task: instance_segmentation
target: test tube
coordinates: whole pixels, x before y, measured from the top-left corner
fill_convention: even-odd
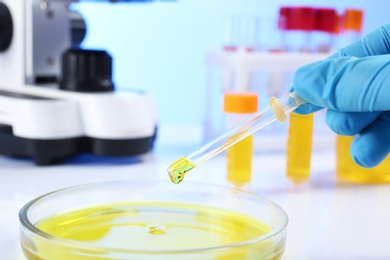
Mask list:
[[[315,12],[314,8],[310,7],[291,7],[288,12],[287,21],[287,25],[286,25],[288,36],[288,51],[293,52],[313,52],[312,40],[313,42],[312,35],[315,28]]]
[[[387,168],[378,167],[376,168],[381,170],[380,174],[375,174],[375,170],[362,168],[355,163],[351,157],[350,152],[350,147],[354,137],[352,136],[347,136],[337,135],[336,140],[336,152],[337,156],[336,163],[336,174],[340,179],[356,183],[383,183],[390,182],[390,172]],[[359,9],[346,9],[342,18],[342,22],[340,39],[341,45],[340,47],[344,47],[358,40],[361,36],[363,17],[363,11]],[[388,157],[386,160],[390,161]]]
[[[278,16],[275,20],[275,18],[267,20],[263,19],[263,26],[261,32],[263,39],[263,44],[269,52],[276,53],[283,52],[287,51],[287,41],[286,37],[287,31],[287,24],[289,11],[290,7],[283,7],[285,6],[279,8]]]
[[[248,17],[243,17],[241,21],[241,44],[244,49],[248,52],[256,51],[260,50],[259,37],[259,18],[255,16],[246,16]]]
[[[291,113],[290,118],[288,134],[287,161],[286,172],[287,178],[295,184],[300,184],[304,182],[309,179],[310,175],[310,167],[312,144],[313,132],[313,128],[314,114],[304,115],[300,115],[295,113]]]
[[[336,51],[342,47],[341,42],[341,37],[342,24],[343,18],[342,20],[342,15],[338,13],[336,13],[335,22],[334,33],[333,46]]]
[[[315,40],[316,46],[315,51],[322,53],[329,52],[335,48],[334,44],[335,36],[335,30],[337,19],[337,14],[335,9],[331,8],[317,8],[316,11],[316,21],[315,25],[316,31],[316,42]]]
[[[369,184],[390,184],[390,154],[377,166],[373,168],[365,168],[358,165],[354,162],[351,156],[350,151],[350,147],[352,144],[354,136],[344,136],[338,135],[336,139],[336,173],[338,178],[344,181],[352,183]]]
[[[223,49],[227,52],[233,52],[238,50],[242,50],[248,52],[254,51],[259,49],[259,21],[258,17],[254,16],[244,16],[234,15],[226,18],[225,23],[225,36]]]
[[[344,47],[360,39],[362,30],[363,20],[363,11],[359,9],[346,9],[343,18],[343,22],[342,43],[343,47]]]
[[[253,135],[250,135],[233,145],[227,149],[227,177],[228,181],[238,187],[241,187],[251,181],[253,146]],[[258,103],[258,97],[256,93],[248,92],[229,92],[224,94],[224,112],[226,113],[227,127],[229,129],[243,121],[257,111]],[[243,129],[242,131],[247,131]]]
[[[314,119],[313,115],[304,116],[292,113],[290,115],[288,133],[286,174],[288,179],[292,181],[295,184],[300,184],[304,182],[309,178],[312,143],[313,127],[313,123]],[[315,27],[316,18],[315,13],[315,9],[310,7],[295,7],[289,9],[287,25],[289,32],[289,41],[290,45],[288,50],[292,52],[313,52],[313,34]]]
[[[241,24],[240,26],[241,17],[237,16],[229,16],[225,18],[224,31],[224,35],[223,50],[227,52],[232,52],[236,51],[239,46],[240,38],[240,34]]]

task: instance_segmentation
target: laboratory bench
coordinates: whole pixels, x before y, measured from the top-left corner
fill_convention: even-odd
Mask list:
[[[285,154],[281,152],[259,153],[254,154],[252,182],[242,188],[267,198],[279,204],[287,213],[289,218],[286,248],[283,259],[299,260],[310,259],[316,260],[327,259],[390,259],[390,249],[388,245],[390,238],[390,209],[388,201],[390,197],[390,185],[356,185],[338,182],[335,177],[335,154],[333,149],[321,149],[313,152],[310,182],[296,187],[285,178]],[[91,158],[87,156],[81,156],[62,165],[39,167],[29,160],[0,157],[0,259],[25,259],[19,246],[19,227],[18,212],[25,203],[41,195],[59,189],[85,183],[119,180],[163,180],[170,182],[166,170],[170,163],[191,151],[201,143],[200,130],[194,127],[161,127],[153,152],[136,158],[112,160]],[[226,180],[226,157],[220,154],[191,171],[180,185],[186,185],[186,182],[204,182],[228,186],[232,186]],[[176,185],[172,184],[172,190]]]

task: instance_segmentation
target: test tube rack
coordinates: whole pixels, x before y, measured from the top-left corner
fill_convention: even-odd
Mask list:
[[[248,52],[244,50],[239,50],[236,52],[210,52],[207,56],[207,66],[215,66],[234,71],[235,75],[234,90],[241,91],[249,91],[248,84],[251,72],[260,70],[264,70],[270,77],[269,85],[277,91],[284,84],[282,80],[286,71],[295,71],[301,66],[327,58],[331,54],[325,53],[283,53]]]
[[[217,135],[223,131],[224,123],[224,118],[222,108],[222,96],[225,91],[236,91],[240,92],[251,91],[257,92],[261,96],[267,96],[266,101],[272,96],[279,96],[283,93],[289,90],[293,83],[292,81],[293,75],[298,68],[304,65],[325,59],[331,54],[329,53],[303,53],[281,52],[249,52],[244,49],[239,49],[233,52],[221,51],[208,52],[206,59],[207,72],[206,81],[206,111],[204,121],[204,139],[207,140]],[[285,151],[287,136],[287,132],[281,133],[273,133],[265,138],[261,138],[262,146],[271,147],[275,151]],[[252,89],[250,82],[254,72],[261,72],[265,74],[266,78],[264,85],[259,89]],[[327,148],[334,143],[328,139],[334,137],[321,125],[321,130],[326,138],[318,138],[320,144],[316,145],[320,149]],[[259,147],[255,137],[255,153]],[[221,74],[215,74],[215,69],[219,70]],[[267,145],[263,142],[272,142],[272,145]],[[260,108],[268,104],[260,103]],[[314,133],[320,132],[316,128]],[[323,125],[325,121],[321,119]]]

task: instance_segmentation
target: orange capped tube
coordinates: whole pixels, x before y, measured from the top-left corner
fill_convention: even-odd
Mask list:
[[[250,182],[251,178],[253,150],[253,135],[250,135],[227,149],[227,180],[235,185],[235,186],[240,187]],[[242,92],[230,92],[224,94],[224,112],[226,113],[227,127],[229,129],[235,125],[239,124],[258,110],[258,97],[256,93]],[[236,138],[233,135],[232,138]]]

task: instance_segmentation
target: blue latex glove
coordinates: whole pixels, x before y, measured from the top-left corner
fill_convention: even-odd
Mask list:
[[[351,148],[352,157],[356,163],[364,167],[373,167],[380,163],[390,152],[390,24],[387,24],[367,35],[360,40],[340,50],[325,60],[310,64],[299,69],[295,74],[293,88],[300,96],[310,103],[299,107],[295,112],[302,114],[307,114],[324,108],[328,109],[326,119],[328,126],[335,132],[342,135],[356,135]]]

